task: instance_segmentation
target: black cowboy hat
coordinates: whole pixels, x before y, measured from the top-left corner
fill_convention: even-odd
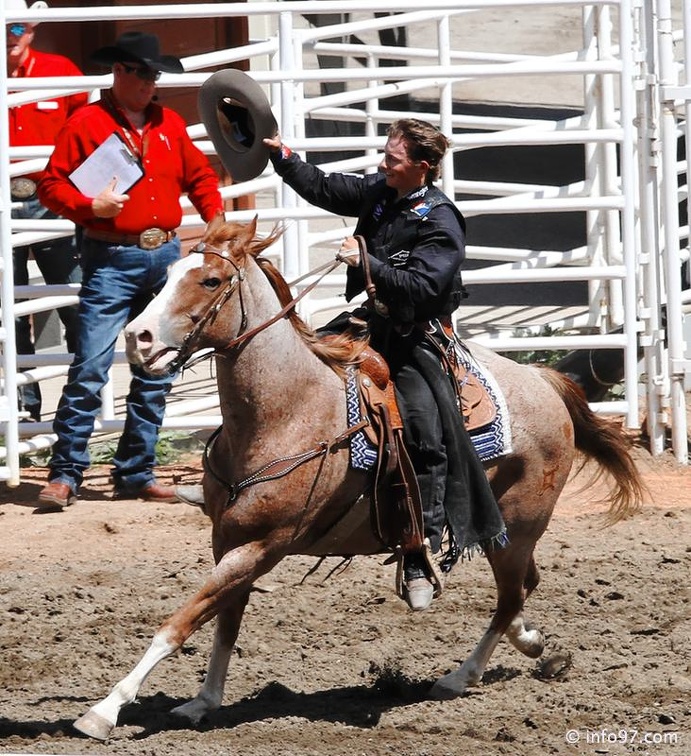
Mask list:
[[[95,51],[91,56],[92,61],[105,65],[111,65],[117,62],[131,62],[140,63],[156,71],[161,71],[169,73],[184,73],[182,62],[177,57],[159,54],[159,40],[157,35],[140,32],[132,31],[123,33],[116,41],[115,45],[103,47]]]
[[[212,74],[201,87],[198,98],[198,107],[201,119],[223,165],[236,183],[252,179],[261,174],[268,161],[269,150],[263,143],[262,139],[272,137],[279,131],[269,102],[260,85],[248,75],[238,69],[226,69]]]

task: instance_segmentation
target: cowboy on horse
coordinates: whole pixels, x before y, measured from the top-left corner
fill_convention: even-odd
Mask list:
[[[282,179],[307,201],[333,213],[358,217],[355,235],[365,241],[362,249],[354,237],[346,238],[336,258],[348,264],[346,294],[348,302],[367,289],[368,304],[334,319],[321,332],[342,332],[354,319],[366,322],[371,346],[385,358],[390,370],[404,424],[406,446],[415,470],[423,516],[425,546],[404,556],[404,596],[413,611],[428,609],[435,591],[433,556],[439,552],[446,522],[458,553],[502,542],[504,525],[482,465],[460,415],[458,397],[447,366],[447,354],[455,352],[451,317],[464,295],[460,270],[465,254],[465,220],[450,199],[432,183],[439,177],[441,161],[449,145],[447,137],[431,124],[415,119],[402,119],[391,124],[379,173],[361,177],[350,174],[326,173],[302,160],[281,142],[279,135],[265,140],[273,166]]]

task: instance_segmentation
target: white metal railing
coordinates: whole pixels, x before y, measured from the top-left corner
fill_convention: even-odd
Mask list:
[[[479,339],[498,349],[622,347],[626,361],[624,401],[599,408],[624,414],[630,428],[639,425],[638,348],[644,348],[647,381],[645,399],[654,451],[661,452],[665,423],[673,422],[675,457],[686,462],[683,343],[678,342],[681,325],[680,240],[688,235],[688,227],[679,224],[676,149],[680,111],[676,101],[690,102],[685,88],[679,86],[680,67],[671,57],[670,44],[689,37],[673,26],[669,0],[642,4],[624,0],[524,0],[435,0],[419,11],[419,2],[383,0],[296,2],[263,2],[93,8],[50,8],[36,14],[36,19],[57,24],[63,21],[209,18],[247,16],[271,31],[242,47],[191,56],[183,60],[186,74],[161,76],[159,87],[198,87],[210,74],[205,69],[249,59],[251,75],[266,87],[284,139],[296,151],[357,152],[359,157],[324,162],[325,170],[375,170],[384,141],[377,128],[397,117],[420,115],[381,107],[390,96],[421,94],[438,106],[425,116],[452,137],[452,150],[445,160],[441,186],[448,195],[491,195],[492,199],[466,199],[457,203],[466,216],[574,212],[587,214],[587,247],[564,251],[468,246],[468,258],[502,263],[466,272],[465,280],[476,285],[517,281],[578,280],[589,282],[591,304],[577,325],[587,327],[564,336],[526,339],[493,329]],[[72,230],[67,221],[22,221],[9,219],[9,177],[43,167],[51,147],[8,148],[5,109],[21,103],[76,91],[95,91],[110,84],[110,76],[12,80],[13,93],[0,99],[0,239],[3,248],[2,323],[11,324],[16,314],[39,312],[69,301],[69,288],[30,287],[12,290],[11,247]],[[282,221],[288,228],[276,253],[288,280],[304,274],[318,255],[329,254],[351,223],[305,204],[269,170],[255,180],[221,189],[225,199],[254,194],[259,200],[258,210],[233,212],[233,220],[248,221],[258,214],[263,227]],[[469,13],[518,7],[524,12],[543,7],[568,7],[582,10],[583,46],[543,57],[530,51],[511,53],[457,49],[459,30]],[[527,76],[581,78],[584,114],[557,121],[536,118],[482,117],[455,113],[453,106],[464,84]],[[561,186],[463,180],[453,174],[453,154],[481,147],[583,144],[586,163],[585,180]],[[11,486],[19,482],[17,456],[51,444],[50,423],[42,423],[21,441],[14,398],[18,382],[66,373],[66,354],[16,358],[12,327],[2,330],[4,403],[0,403],[5,432],[5,465],[0,474]],[[219,419],[212,400],[168,406],[165,428],[212,427]],[[343,288],[343,275],[336,274],[302,304],[301,313],[309,319],[344,303],[343,298],[326,296],[329,288]],[[364,136],[335,138],[306,137],[305,119],[363,124]],[[403,26],[416,41],[403,50],[371,41],[381,29]],[[303,14],[345,14],[348,21],[310,28]],[[111,432],[122,428],[111,401],[105,401],[100,429]],[[204,152],[214,153],[201,124],[191,124],[188,132]],[[318,68],[316,55],[338,56],[345,64],[335,68]],[[343,86],[341,93],[323,94],[318,86],[329,81]],[[184,227],[201,227],[200,218],[193,213],[184,216]],[[649,158],[651,153],[668,155],[662,172]],[[666,308],[669,354],[660,323],[662,306]],[[364,37],[365,44],[332,41],[354,34]],[[0,9],[0,21],[18,20],[18,13]],[[383,58],[405,60],[405,67],[380,65]],[[4,60],[0,64],[0,89],[7,86]],[[659,141],[651,139],[660,118],[663,126]],[[605,331],[622,324],[624,333],[615,337]],[[17,374],[16,367],[37,366],[28,373]],[[373,12],[397,14],[374,19]],[[15,306],[15,295],[29,300]],[[686,7],[685,29],[691,25]],[[656,231],[660,216],[664,233]]]

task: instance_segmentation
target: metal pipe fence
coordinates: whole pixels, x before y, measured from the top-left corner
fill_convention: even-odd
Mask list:
[[[465,273],[465,280],[474,286],[555,281],[585,281],[590,298],[578,314],[551,317],[568,331],[546,339],[535,322],[530,338],[501,323],[486,324],[473,337],[498,350],[618,348],[625,358],[624,398],[594,406],[599,411],[624,415],[627,427],[639,426],[641,405],[647,412],[652,452],[663,452],[666,425],[672,425],[674,454],[680,463],[688,462],[684,380],[690,369],[684,356],[681,263],[688,255],[688,218],[679,219],[679,206],[688,194],[678,179],[687,166],[677,159],[677,141],[688,138],[690,91],[689,44],[690,12],[675,13],[670,0],[634,3],[629,0],[474,0],[434,0],[419,11],[419,1],[298,2],[263,2],[86,8],[50,8],[35,14],[42,22],[249,17],[251,42],[244,46],[184,58],[185,74],[161,76],[159,87],[199,87],[210,74],[207,68],[250,60],[250,74],[267,89],[284,140],[296,151],[334,155],[321,163],[325,170],[375,171],[385,139],[380,129],[395,118],[421,115],[399,104],[403,97],[419,97],[429,106],[423,115],[451,137],[452,147],[444,162],[441,185],[468,218],[576,213],[586,217],[586,245],[560,251],[517,247],[515,239],[505,247],[470,244],[468,258],[486,263]],[[19,457],[52,444],[51,423],[21,424],[15,400],[17,387],[28,380],[59,381],[67,373],[68,355],[61,351],[17,357],[12,324],[17,314],[34,314],[77,300],[70,287],[12,287],[12,246],[72,232],[67,221],[23,221],[10,219],[9,178],[42,168],[51,147],[9,148],[6,110],[19,104],[78,91],[97,92],[110,84],[110,76],[12,80],[9,94],[5,60],[0,66],[0,241],[2,245],[2,382],[0,416],[5,438],[0,475],[10,486],[20,483]],[[307,205],[268,169],[255,180],[221,188],[224,198],[254,197],[257,210],[231,211],[227,216],[242,223],[258,215],[262,231],[282,222],[287,231],[272,253],[289,281],[303,275],[332,252],[353,223]],[[462,23],[474,14],[511,8],[520,11],[560,7],[580,11],[582,38],[575,47],[545,55],[526,50],[465,49]],[[560,185],[498,180],[471,180],[455,174],[455,158],[474,150],[576,145],[584,149],[584,179]],[[527,77],[580,81],[582,114],[559,118],[457,112],[467,86]],[[221,421],[213,397],[184,399],[184,378],[178,386],[179,399],[168,404],[165,429],[212,428]],[[300,312],[311,323],[346,303],[331,290],[343,288],[344,275],[335,273],[301,303]],[[113,385],[104,394],[104,409],[95,436],[123,429]],[[317,136],[308,132],[307,125],[336,123],[357,128],[359,135]],[[404,27],[409,44],[402,48],[379,42],[381,30]],[[215,152],[200,123],[187,130],[206,154]],[[340,14],[343,22],[312,26],[304,18]],[[201,232],[203,223],[194,212],[185,214],[182,227]],[[339,59],[335,68],[318,65],[323,54]],[[17,13],[0,8],[0,21],[16,21]],[[674,60],[674,44],[684,40],[682,61]],[[117,352],[115,372],[123,368],[124,354]],[[622,325],[622,334],[606,333]],[[642,349],[644,373],[638,369]]]

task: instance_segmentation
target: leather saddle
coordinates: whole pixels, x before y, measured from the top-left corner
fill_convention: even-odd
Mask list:
[[[373,489],[371,519],[376,535],[386,546],[403,553],[418,552],[424,548],[422,509],[416,475],[404,444],[403,425],[387,363],[381,355],[369,346],[364,351],[358,377],[358,383],[363,415],[370,421],[365,431],[370,441],[378,450],[376,475]],[[470,431],[486,426],[495,418],[497,410],[491,397],[476,376],[456,360],[448,365],[454,372],[465,426]]]

